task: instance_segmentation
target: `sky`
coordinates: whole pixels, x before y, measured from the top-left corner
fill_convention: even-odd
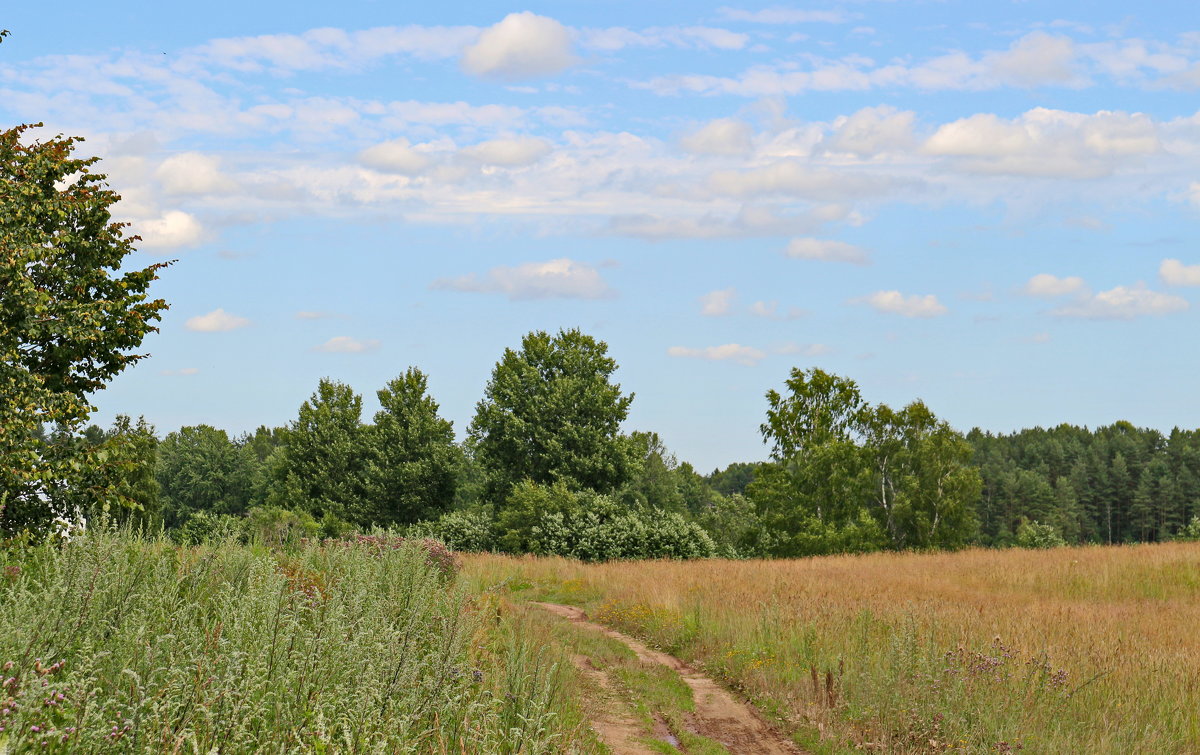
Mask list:
[[[0,7],[0,25],[13,33],[0,47],[0,125],[44,121],[40,135],[78,134],[122,198],[113,213],[142,238],[130,266],[176,259],[151,290],[172,305],[141,350],[151,354],[93,398],[101,424],[120,413],[146,417],[161,433],[204,422],[236,433],[291,421],[323,376],[347,383],[364,396],[365,422],[377,408],[374,392],[412,365],[428,374],[431,393],[462,438],[496,361],[528,331],[577,327],[608,344],[623,390],[636,394],[625,429],[657,431],[669,449],[701,471],[767,456],[759,431],[769,388],[781,389],[792,368],[818,367],[856,380],[866,400],[899,407],[919,398],[956,428],[1002,432],[1066,422],[1093,427],[1122,420],[1160,429],[1200,426],[1196,376],[1200,369],[1200,13],[1192,2],[842,1],[778,4],[580,0],[553,3],[171,2],[62,3],[53,14],[28,2]]]

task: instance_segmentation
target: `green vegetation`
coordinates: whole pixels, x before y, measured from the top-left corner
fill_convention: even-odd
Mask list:
[[[85,495],[95,507],[141,511],[138,500],[110,480],[138,453],[124,454],[116,437],[103,449],[72,441],[71,434],[81,429],[92,410],[87,397],[142,357],[133,353],[167,305],[162,300],[146,300],[148,287],[166,263],[120,272],[136,238],[123,235],[124,224],[111,221],[110,207],[120,198],[106,186],[105,176],[91,171],[97,160],[72,157],[78,139],[58,137],[28,144],[21,141],[32,126],[19,126],[0,133],[0,398],[0,533],[28,527],[44,529],[56,514],[73,511]],[[47,437],[46,426],[59,427],[58,437]]]
[[[220,541],[196,548],[117,534],[92,533],[61,544],[7,544],[0,554],[0,748],[10,752],[443,752],[550,753],[594,750],[572,698],[571,678],[561,656],[531,646],[524,620],[483,597],[470,597],[458,583],[454,558],[434,544],[378,538],[303,544],[284,550]]]

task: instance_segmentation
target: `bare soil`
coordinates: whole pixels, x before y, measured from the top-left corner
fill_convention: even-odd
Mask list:
[[[663,665],[675,671],[691,689],[696,710],[690,721],[695,733],[721,743],[732,753],[762,755],[802,755],[802,751],[768,724],[752,707],[737,699],[711,679],[674,656],[654,650],[637,640],[613,629],[589,621],[584,611],[575,607],[549,603],[534,602],[530,604],[569,620],[577,625],[602,634],[625,644],[643,661]],[[631,719],[616,727],[615,721],[593,721],[594,728],[616,755],[639,755],[649,751],[635,741],[640,732],[630,736],[626,725],[637,726]],[[585,673],[605,675],[587,662],[582,668]],[[611,689],[609,680],[591,677],[605,689]]]

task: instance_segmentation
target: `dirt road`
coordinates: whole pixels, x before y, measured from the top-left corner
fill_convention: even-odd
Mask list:
[[[643,661],[663,665],[675,671],[691,689],[695,705],[694,727],[696,733],[722,743],[731,753],[750,755],[802,755],[802,751],[772,728],[749,706],[735,698],[716,683],[675,657],[652,649],[637,640],[622,633],[587,620],[586,614],[579,608],[558,604],[534,602],[530,604],[571,621],[578,626],[603,634],[626,645]],[[630,734],[629,722],[607,719],[594,722],[596,730],[617,755],[629,755],[646,752],[645,747],[636,743],[636,733]],[[603,673],[581,666],[589,676]]]

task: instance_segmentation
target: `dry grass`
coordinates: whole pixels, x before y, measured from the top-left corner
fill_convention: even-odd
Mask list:
[[[484,585],[507,581],[512,590],[586,605],[592,615],[692,660],[746,693],[818,749],[860,748],[894,752],[1066,752],[1163,753],[1200,751],[1200,546],[1192,544],[1159,545],[855,556],[783,561],[631,562],[585,565],[567,560],[481,556],[468,559],[467,572]]]

